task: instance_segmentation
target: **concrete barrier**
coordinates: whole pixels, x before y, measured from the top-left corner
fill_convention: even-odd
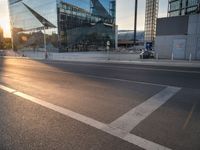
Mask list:
[[[139,54],[129,53],[122,53],[110,52],[109,54],[109,58],[106,52],[78,52],[60,53],[55,53],[49,52],[48,55],[48,59],[53,60],[58,60],[62,61],[67,60],[79,60],[98,61],[104,61],[110,59],[108,60],[116,60],[127,61],[138,60],[139,58]],[[25,55],[23,56],[35,59],[45,59],[45,55],[44,52],[37,52],[27,51],[22,53]]]

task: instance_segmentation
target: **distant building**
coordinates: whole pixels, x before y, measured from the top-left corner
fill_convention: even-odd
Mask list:
[[[3,48],[4,38],[3,30],[0,26],[0,49],[2,49]]]
[[[105,49],[106,44],[107,40],[111,42],[111,47],[115,47],[115,30],[116,0],[43,0],[9,0],[10,19],[11,21],[13,40],[14,49],[29,50],[33,49],[34,50],[42,49],[44,46],[44,34],[46,34],[47,43],[47,47],[48,51],[77,51],[94,50],[98,50],[98,48]],[[46,32],[44,33],[44,27]]]
[[[146,0],[146,5],[145,20],[145,42],[153,42],[155,41],[156,31],[156,22],[158,15],[159,0]]]
[[[130,47],[134,46],[134,31],[132,30],[119,30],[118,33],[118,46],[121,47]],[[144,45],[144,31],[137,31],[136,38],[136,45]]]
[[[181,16],[186,15],[195,14],[199,12],[199,8],[200,0],[169,0],[169,6],[168,15],[169,17],[176,16]]]

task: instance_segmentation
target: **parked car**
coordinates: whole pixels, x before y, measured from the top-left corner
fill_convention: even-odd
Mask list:
[[[0,56],[6,56],[6,54],[4,50],[0,50]]]
[[[155,56],[154,57],[155,53],[154,51],[149,51],[145,50],[147,51],[142,51],[140,54],[140,59],[143,59],[154,58]]]

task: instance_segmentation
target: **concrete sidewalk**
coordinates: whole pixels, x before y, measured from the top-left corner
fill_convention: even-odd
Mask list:
[[[51,60],[56,61],[67,61],[82,62],[86,62],[105,63],[111,63],[128,64],[147,65],[164,66],[168,66],[187,67],[200,67],[200,61],[179,60],[175,60],[157,59],[140,59],[138,53],[121,53],[113,52],[109,53],[103,52],[72,52],[68,53],[48,53],[48,59],[46,60],[51,61]],[[27,52],[23,52],[23,55],[26,57],[19,57],[18,55],[12,56],[5,56],[6,58],[10,58],[14,57],[15,58],[32,59],[41,60],[45,60],[44,52],[37,52],[25,51]]]

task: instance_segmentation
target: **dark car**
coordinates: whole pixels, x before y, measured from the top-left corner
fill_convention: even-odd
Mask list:
[[[6,54],[4,50],[0,50],[0,56],[5,56]]]
[[[140,59],[143,59],[154,58],[154,51],[144,51],[140,53]]]

